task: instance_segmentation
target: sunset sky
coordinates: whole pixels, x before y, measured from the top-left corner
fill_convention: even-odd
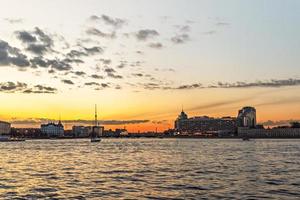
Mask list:
[[[290,120],[300,120],[300,1],[293,0],[161,0],[12,0],[2,1],[0,17],[0,120],[10,121],[14,127],[39,127],[41,123],[61,118],[69,129],[73,124],[86,123],[93,119],[94,105],[98,105],[99,119],[106,128],[127,127],[130,131],[163,130],[173,127],[173,123],[183,106],[189,116],[208,115],[213,117],[236,116],[239,109],[244,106],[253,106],[257,108],[258,121],[267,125],[284,124]]]

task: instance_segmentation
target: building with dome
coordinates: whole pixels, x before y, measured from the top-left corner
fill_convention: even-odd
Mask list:
[[[64,135],[64,126],[62,124],[60,120],[59,121],[57,124],[53,123],[43,124],[41,126],[41,132],[49,137],[63,137]]]
[[[197,116],[189,118],[187,114],[182,110],[175,121],[175,130],[180,133],[193,134],[213,134],[218,135],[224,133],[228,134],[232,134],[236,133],[237,126],[236,123],[236,118],[228,117],[216,118],[205,116]]]
[[[247,106],[249,107],[244,107],[240,110],[239,110],[237,118],[237,123],[238,127],[255,128],[256,126],[256,109],[253,107],[251,107]]]

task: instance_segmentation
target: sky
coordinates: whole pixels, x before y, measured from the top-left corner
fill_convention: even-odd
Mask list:
[[[69,0],[3,0],[0,12],[0,119],[11,122],[13,127],[39,127],[41,123],[62,119],[68,129],[77,124],[91,124],[94,116],[94,104],[98,105],[99,122],[108,129],[125,127],[130,131],[152,131],[173,128],[174,122],[182,107],[190,117],[206,115],[214,117],[236,116],[239,109],[245,106],[254,106],[257,110],[258,122],[267,125],[281,125],[300,118],[300,55],[300,2],[296,0],[185,0]]]

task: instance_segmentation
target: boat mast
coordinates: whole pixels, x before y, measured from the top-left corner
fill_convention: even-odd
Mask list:
[[[98,124],[97,119],[97,104],[95,104],[95,126],[99,125]]]

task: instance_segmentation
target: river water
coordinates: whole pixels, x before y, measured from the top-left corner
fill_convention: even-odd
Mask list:
[[[105,139],[100,143],[91,143],[83,138],[76,140],[34,140],[21,143],[0,143],[0,199],[295,199],[300,198],[300,140],[255,140],[249,141],[222,139]]]

